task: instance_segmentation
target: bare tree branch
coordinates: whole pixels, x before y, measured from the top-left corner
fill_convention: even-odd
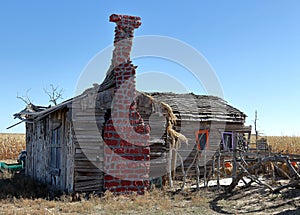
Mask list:
[[[50,99],[49,102],[51,102],[56,106],[58,104],[58,100],[61,99],[63,99],[62,95],[64,92],[62,88],[59,89],[57,85],[55,88],[53,84],[49,85],[51,86],[51,90],[49,92],[48,90],[44,88],[44,92],[48,95]]]
[[[26,92],[26,93],[25,97],[23,94],[23,96],[19,96],[18,92],[17,95],[16,97],[21,100],[27,105],[31,104],[31,101],[28,95],[28,92],[32,89],[28,89]]]

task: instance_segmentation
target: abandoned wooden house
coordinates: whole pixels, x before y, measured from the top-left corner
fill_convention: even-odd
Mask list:
[[[248,145],[243,134],[251,132],[251,128],[244,126],[246,115],[223,100],[213,96],[189,94],[161,93],[141,93],[135,90],[135,67],[130,60],[130,53],[134,29],[139,27],[141,23],[139,17],[112,14],[109,20],[117,24],[114,45],[112,64],[103,83],[87,89],[80,95],[52,107],[38,107],[31,104],[14,116],[26,122],[26,148],[27,152],[26,169],[26,174],[42,182],[50,184],[55,188],[68,192],[101,192],[108,190],[119,193],[131,191],[143,192],[144,189],[149,187],[151,179],[166,175],[168,163],[167,156],[169,149],[173,147],[178,147],[178,153],[183,158],[186,165],[190,164],[197,150],[205,151],[205,157],[211,157],[218,150],[221,145],[224,150],[231,150],[235,145],[242,144],[244,148]],[[199,158],[205,165],[204,155]],[[176,160],[172,167],[176,168]]]

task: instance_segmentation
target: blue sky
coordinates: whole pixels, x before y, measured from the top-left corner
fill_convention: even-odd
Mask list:
[[[1,79],[0,90],[2,101],[0,109],[0,132],[24,132],[24,123],[10,130],[5,128],[17,122],[11,115],[24,108],[24,103],[16,98],[17,93],[24,95],[29,88],[28,95],[34,104],[49,105],[48,99],[43,90],[51,84],[57,85],[64,89],[64,99],[69,98],[73,96],[79,77],[90,60],[100,51],[112,44],[115,24],[108,21],[109,15],[113,13],[129,14],[141,16],[143,24],[135,33],[136,36],[151,35],[160,35],[175,38],[188,44],[200,52],[207,60],[214,70],[222,86],[225,99],[248,115],[248,124],[252,124],[255,110],[258,110],[259,122],[259,130],[268,135],[300,135],[300,92],[299,88],[300,78],[300,67],[299,63],[300,55],[300,2],[295,0],[282,1],[274,0],[253,0],[203,1],[199,0],[185,1],[154,0],[150,1],[134,1],[130,0],[114,1],[97,1],[93,0],[85,1],[40,1],[34,0],[20,1],[13,0],[9,1],[0,1],[0,61]],[[137,59],[134,63],[139,66],[138,74],[149,71],[157,71],[167,73],[176,77],[183,68],[168,62],[152,59],[141,60]],[[189,91],[200,92],[198,88],[187,86]],[[183,83],[188,83],[192,81],[187,76]]]

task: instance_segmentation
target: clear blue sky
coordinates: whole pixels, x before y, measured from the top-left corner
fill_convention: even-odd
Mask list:
[[[72,97],[79,77],[84,68],[93,56],[106,47],[112,44],[115,24],[108,22],[109,15],[113,13],[129,14],[141,16],[143,24],[136,32],[135,36],[150,35],[159,35],[173,37],[185,42],[202,53],[214,69],[222,85],[225,99],[248,115],[248,124],[252,124],[255,109],[259,112],[259,129],[267,135],[300,135],[300,18],[300,2],[296,0],[281,1],[275,0],[235,0],[219,1],[209,0],[175,1],[163,0],[141,1],[123,0],[107,1],[103,0],[75,1],[66,0],[40,1],[34,0],[21,1],[12,0],[8,1],[0,1],[0,62],[1,78],[0,91],[2,100],[0,110],[0,132],[24,132],[24,123],[10,130],[5,130],[8,126],[19,121],[13,119],[12,115],[24,108],[24,103],[16,98],[17,93],[23,95],[30,89],[28,94],[34,104],[49,105],[48,99],[43,90],[51,84],[58,85],[65,90],[64,99]],[[148,65],[155,64],[154,71],[161,65],[165,67],[162,62],[151,59],[145,66],[139,59],[135,62],[139,67],[138,73],[143,72],[143,68],[151,69]],[[198,88],[191,91],[198,92]]]

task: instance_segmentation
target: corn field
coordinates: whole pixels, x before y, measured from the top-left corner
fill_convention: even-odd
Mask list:
[[[271,148],[272,152],[276,153],[291,154],[300,154],[300,137],[298,136],[263,136],[258,138],[264,138],[266,139],[268,144]],[[251,143],[254,143],[255,141],[255,137],[253,136],[251,136]]]
[[[0,133],[0,160],[15,159],[16,159],[18,155],[21,150],[25,150],[25,134],[18,134]],[[266,138],[267,140],[268,145],[271,146],[272,152],[276,152],[277,153],[279,152],[291,154],[300,154],[300,137],[298,136],[264,136],[258,138]],[[251,138],[251,142],[253,143],[255,142],[255,138],[252,134]]]
[[[20,151],[25,150],[26,146],[25,139],[25,134],[10,134],[6,133],[8,134],[0,134],[0,160],[17,159],[18,155]]]
[[[300,154],[300,137],[294,136],[271,136],[267,137],[267,139],[268,144],[272,147],[272,151],[275,152],[280,152],[290,154]]]

